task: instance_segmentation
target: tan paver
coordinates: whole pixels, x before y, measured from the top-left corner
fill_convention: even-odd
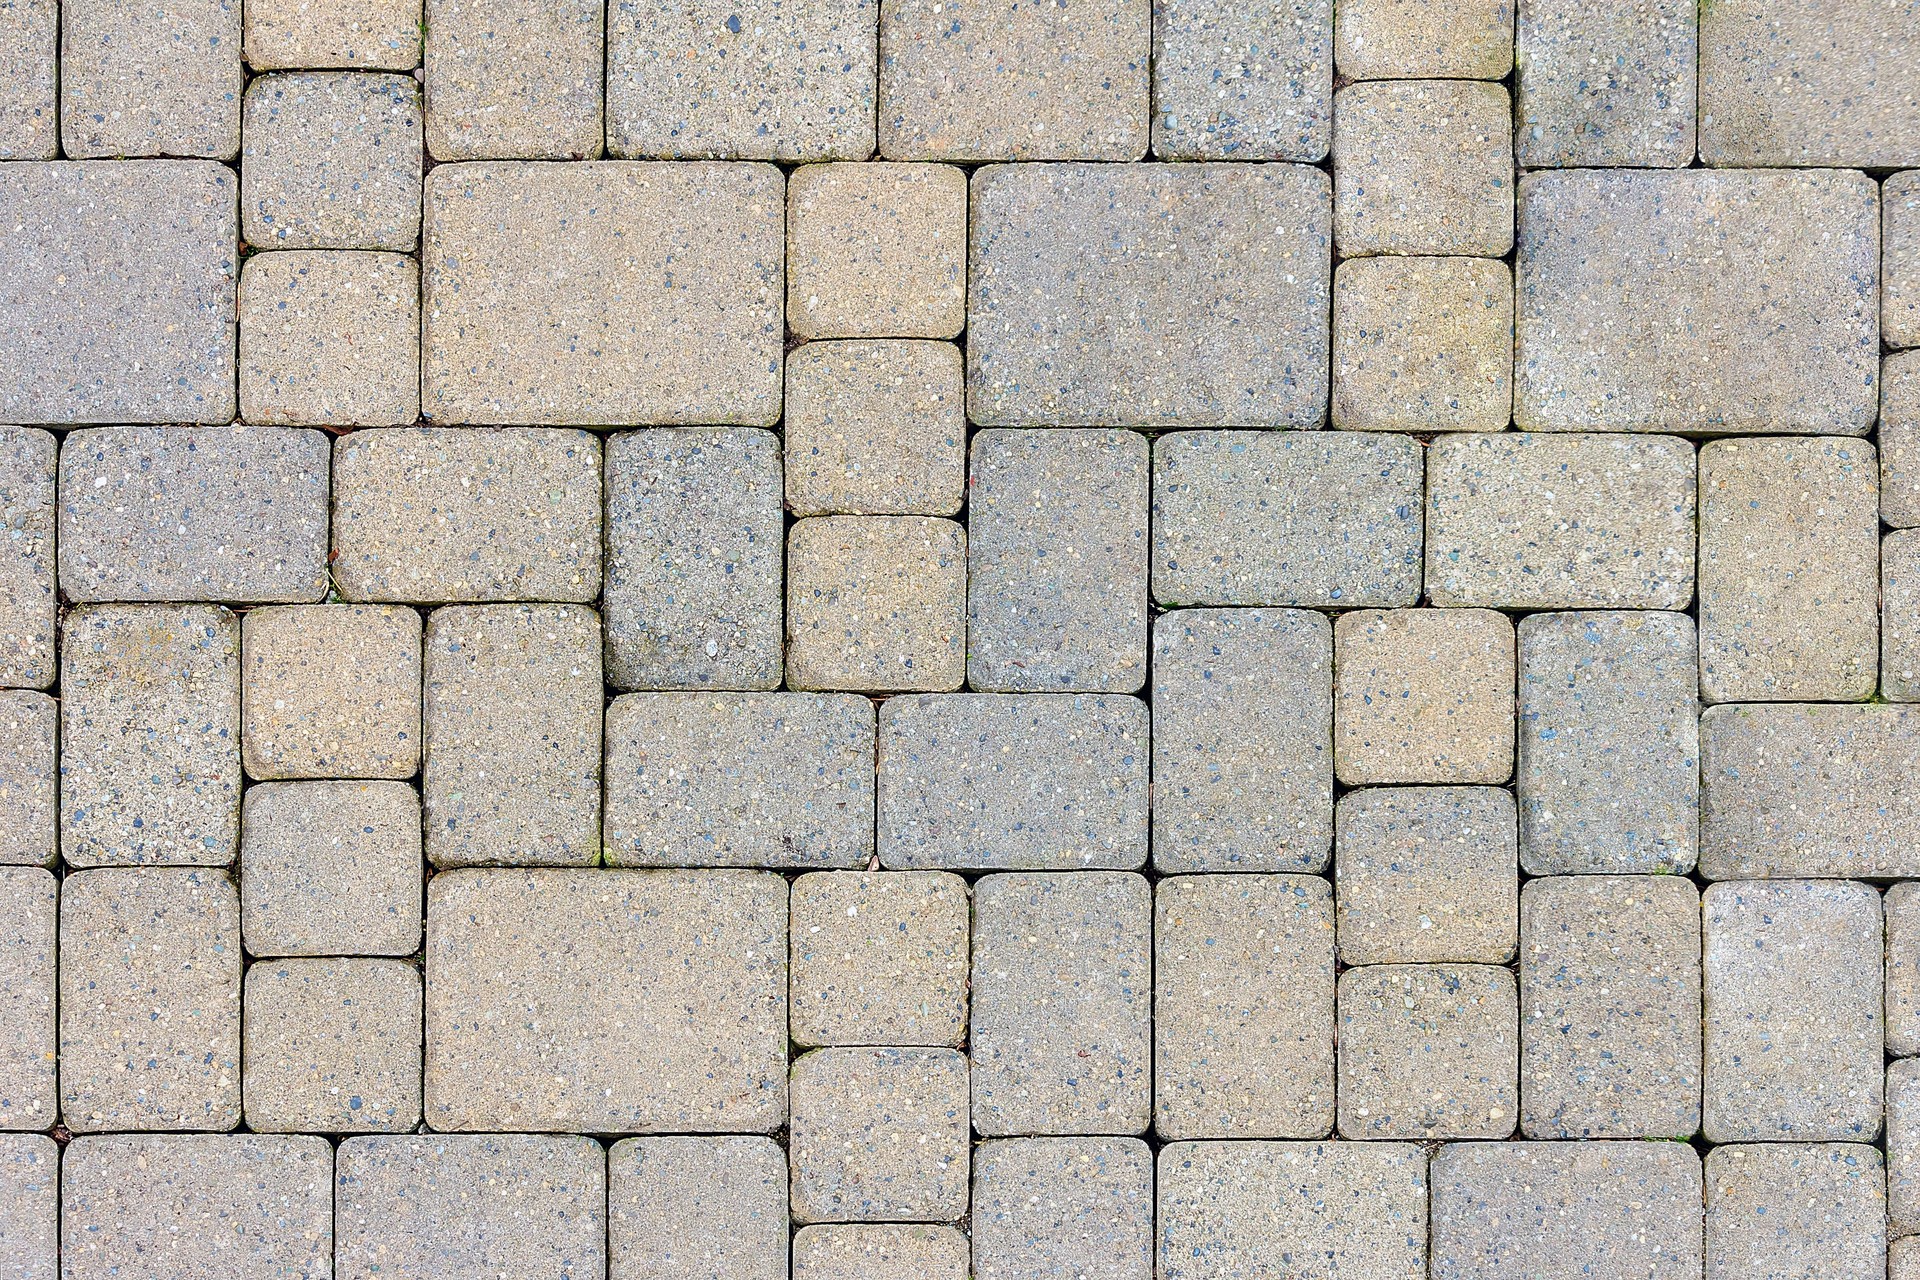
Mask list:
[[[936,164],[839,164],[804,165],[789,176],[787,199],[787,312],[789,328],[802,338],[867,337],[953,338],[965,325],[967,174],[955,166]]]
[[[0,690],[0,866],[51,866],[55,859],[59,807],[57,793],[59,774],[58,748],[59,705],[54,698],[31,690]]]
[[[608,1151],[608,1280],[788,1280],[787,1155],[772,1139],[760,1136],[695,1137],[663,1136],[625,1139]]]
[[[1697,0],[1661,0],[1635,5],[1590,4],[1579,0],[1531,0],[1518,6],[1515,57],[1517,70],[1516,153],[1520,164],[1528,167],[1628,165],[1682,168],[1694,159],[1698,39]]]
[[[1513,69],[1514,6],[1506,0],[1469,0],[1451,5],[1443,0],[1346,0],[1337,6],[1335,53],[1340,75],[1357,80],[1433,77],[1500,80]]]
[[[0,867],[0,1130],[47,1130],[60,1114],[56,1078],[57,1043],[56,996],[58,885],[49,871],[38,867]],[[0,1145],[0,1184],[4,1184],[10,1152]],[[0,1267],[7,1263],[6,1229],[0,1225]],[[9,1217],[6,1198],[0,1193],[0,1223]]]
[[[0,1266],[11,1280],[56,1280],[58,1273],[59,1223],[59,1175],[60,1149],[51,1138],[38,1133],[0,1134]]]
[[[245,57],[254,70],[349,67],[359,69],[407,71],[420,65],[423,29],[421,0],[250,0],[243,8]]]
[[[421,616],[409,607],[363,605],[303,605],[249,610],[242,622],[242,757],[249,777],[259,780],[319,778],[411,778],[419,769],[421,736]]]
[[[1334,169],[1334,238],[1343,257],[1377,254],[1460,254],[1500,257],[1510,251],[1514,235],[1514,166],[1510,131],[1512,115],[1507,90],[1500,85],[1464,80],[1412,80],[1351,84],[1335,96],[1332,156]]]
[[[411,258],[389,253],[290,251],[252,255],[242,267],[239,296],[239,400],[242,417],[253,423],[333,427],[408,425],[419,418],[419,268]]]
[[[1891,347],[1920,347],[1920,169],[1890,175],[1882,185],[1881,196],[1883,216],[1882,247],[1882,338]]]
[[[418,970],[404,961],[375,959],[287,959],[254,962],[247,971],[243,999],[243,1089],[246,1124],[255,1131],[346,1132],[408,1132],[418,1126],[421,1116],[421,978]]]
[[[1518,1012],[1514,974],[1501,966],[1466,965],[1376,965],[1346,969],[1338,982],[1338,1129],[1348,1139],[1505,1138],[1514,1131],[1517,1115]]]
[[[1334,759],[1336,776],[1347,785],[1379,783],[1504,783],[1513,770],[1515,643],[1512,623],[1505,615],[1486,609],[1411,609],[1386,611],[1362,610],[1341,615],[1334,625]]]
[[[1463,257],[1379,257],[1348,260],[1336,269],[1333,299],[1332,423],[1340,429],[1374,431],[1503,431],[1509,421],[1511,401],[1513,301],[1511,269],[1503,262]]]
[[[955,516],[964,500],[967,480],[964,358],[957,345],[909,339],[808,343],[794,351],[786,361],[786,414],[783,426],[786,504],[795,515],[864,514]]]
[[[958,1229],[946,1226],[924,1225],[835,1224],[806,1226],[794,1234],[792,1248],[792,1280],[864,1280],[876,1276],[912,1276],[919,1280],[966,1280],[969,1275],[969,1238]]]
[[[241,870],[241,922],[246,949],[254,957],[353,955],[410,956],[419,949],[422,932],[422,834],[420,798],[412,785],[401,782],[314,781],[258,784],[247,788],[242,809]]]
[[[245,75],[241,59],[241,5],[230,0],[182,0],[159,7],[131,5],[119,0],[63,0],[61,5],[60,112],[62,153],[71,158],[172,156],[232,159],[241,142],[241,99]]]
[[[57,613],[55,552],[57,445],[51,433],[34,428],[0,427],[0,516],[7,530],[7,553],[0,556],[0,687],[46,688],[54,681],[56,664],[55,623]]]
[[[1767,1278],[1797,1270],[1810,1277],[1879,1277],[1887,1264],[1886,1180],[1882,1155],[1876,1148],[1856,1143],[1758,1143],[1717,1147],[1705,1157],[1706,1274],[1716,1280],[1744,1277]]]
[[[1316,163],[1326,156],[1331,136],[1334,0],[1296,0],[1268,11],[1251,10],[1226,0],[1174,0],[1154,8],[1153,99],[1152,141],[1155,157],[1172,160],[1278,160]]]
[[[878,693],[955,690],[966,674],[967,533],[963,526],[951,520],[904,516],[828,516],[797,521],[789,531],[786,587],[787,683],[794,688]]]
[[[793,1063],[790,1079],[789,1149],[792,1215],[796,1222],[919,1220],[954,1221],[966,1215],[970,1166],[968,1065],[964,1054],[945,1048],[823,1048],[803,1054]]]
[[[549,0],[532,8],[514,0],[424,0],[426,143],[432,157],[440,162],[487,159],[591,159],[602,153],[604,140],[603,83],[606,7],[598,0]]]
[[[1335,818],[1335,873],[1339,952],[1344,965],[1453,962],[1504,964],[1513,959],[1518,931],[1517,819],[1512,793],[1496,787],[1394,787],[1351,790],[1337,804]]]
[[[1881,465],[1880,488],[1881,519],[1895,528],[1920,527],[1920,352],[1897,352],[1882,361],[1879,385],[1879,423],[1877,435]]]
[[[52,160],[58,155],[57,86],[58,0],[17,0],[0,21],[0,100],[0,160]]]
[[[280,73],[256,76],[247,87],[241,160],[241,232],[244,240],[261,249],[345,249],[413,251],[418,243],[423,159],[421,90],[410,75],[335,71]]]
[[[971,898],[965,879],[945,871],[811,872],[791,882],[790,1032],[794,1042],[804,1045],[964,1045],[967,1032]]]
[[[1149,1280],[1153,1272],[1153,1152],[1136,1138],[1040,1138],[989,1139],[975,1149],[973,1200],[970,1212],[974,1274],[980,1280],[1041,1280],[1060,1275],[1098,1276],[1105,1280]]]

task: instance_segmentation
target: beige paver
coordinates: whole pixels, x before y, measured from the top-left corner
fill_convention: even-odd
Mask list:
[[[1811,1277],[1882,1277],[1887,1263],[1887,1182],[1881,1152],[1860,1143],[1758,1143],[1721,1146],[1708,1153],[1705,1162],[1706,1274],[1716,1280],[1744,1277],[1768,1278],[1795,1271]]]
[[[58,0],[17,0],[0,20],[0,99],[0,160],[53,160],[58,154],[57,82]]]
[[[975,1148],[973,1193],[969,1221],[972,1238],[974,1275],[980,1280],[1042,1280],[1061,1275],[1098,1276],[1105,1280],[1149,1280],[1153,1272],[1153,1152],[1137,1138],[1034,1138],[989,1139]]]
[[[912,1276],[919,1280],[966,1280],[970,1273],[968,1237],[954,1227],[929,1225],[835,1224],[805,1226],[793,1235],[791,1280],[866,1280],[874,1276]]]
[[[599,0],[554,0],[531,8],[511,0],[425,0],[423,18],[427,148],[437,162],[489,159],[590,159],[602,153],[604,140],[603,81],[606,8]]]
[[[56,996],[58,885],[49,871],[38,867],[0,867],[0,1130],[47,1130],[60,1113],[56,1080],[57,1042]],[[0,1197],[0,1222],[9,1218],[7,1201]],[[9,1164],[7,1149],[0,1146],[0,1172]],[[6,1247],[0,1243],[0,1266],[7,1260]],[[8,1234],[0,1226],[0,1241]]]
[[[624,1139],[608,1151],[608,1275],[611,1280],[787,1280],[789,1254],[786,1153],[770,1138],[759,1136],[688,1137],[661,1136]]]
[[[1504,86],[1465,80],[1409,80],[1358,83],[1341,90],[1335,97],[1332,153],[1334,172],[1333,235],[1343,257],[1377,254],[1460,254],[1500,257],[1510,251],[1514,235],[1514,166],[1511,139],[1511,107]]]
[[[241,925],[246,948],[254,957],[353,955],[410,956],[419,949],[422,932],[422,832],[420,796],[410,784],[391,781],[312,781],[258,784],[247,788],[242,809],[241,870]]]
[[[1332,424],[1339,429],[1377,431],[1502,431],[1510,420],[1513,302],[1511,269],[1503,262],[1466,257],[1375,257],[1344,261],[1335,272],[1333,304]]]
[[[248,776],[258,780],[318,778],[411,778],[419,769],[421,735],[421,616],[411,608],[369,605],[303,605],[249,610],[242,622],[242,757]]]
[[[1316,163],[1326,156],[1331,134],[1334,0],[1295,0],[1269,11],[1253,11],[1225,0],[1174,0],[1154,8],[1152,145],[1156,158],[1176,160],[1278,160]]]
[[[1916,625],[1916,613],[1920,611],[1920,537],[1920,530],[1895,530],[1882,539],[1880,557],[1880,694],[1889,701],[1920,701],[1920,625]]]
[[[242,417],[254,423],[334,427],[407,425],[419,418],[419,268],[414,259],[391,253],[291,251],[255,254],[242,267],[239,295],[239,400]]]
[[[1698,35],[1697,0],[1661,0],[1637,5],[1596,5],[1577,0],[1531,0],[1518,6],[1515,57],[1517,74],[1516,151],[1520,164],[1527,167],[1627,165],[1683,168],[1695,155]]]
[[[970,1142],[968,1065],[965,1055],[948,1048],[823,1048],[803,1054],[793,1062],[789,1083],[790,1111],[788,1136],[792,1214],[796,1222],[954,1220],[964,1217],[968,1203]]]
[[[966,1041],[971,910],[969,887],[961,876],[945,871],[813,872],[794,879],[790,888],[791,914],[790,1030],[794,1042],[804,1045],[913,1045],[960,1046]]]
[[[1879,384],[1879,423],[1877,435],[1881,467],[1880,486],[1881,518],[1886,524],[1899,528],[1920,526],[1920,352],[1899,352],[1888,355],[1881,365]]]
[[[33,690],[0,690],[0,866],[50,866],[55,860],[59,806],[57,792],[59,775],[58,748],[59,703],[53,698]]]
[[[783,426],[786,504],[795,515],[852,514],[956,516],[965,496],[967,475],[963,356],[957,345],[910,339],[807,343],[793,352],[786,361],[786,414]]]
[[[0,1134],[0,1266],[12,1280],[55,1280],[58,1274],[59,1230],[59,1175],[60,1149],[51,1138],[39,1133]]]
[[[254,69],[351,67],[361,69],[408,71],[420,65],[423,30],[421,0],[251,0],[243,8],[245,57]]]
[[[37,428],[0,427],[0,518],[7,528],[7,552],[0,556],[0,687],[47,688],[54,680],[56,663],[55,622],[57,613],[55,549],[57,448],[53,435]]]
[[[1513,959],[1518,931],[1517,819],[1512,793],[1496,787],[1394,787],[1351,790],[1338,802],[1335,817],[1335,873],[1339,952],[1344,965],[1452,962],[1503,964]]]
[[[1891,347],[1920,347],[1920,169],[1891,175],[1882,183],[1881,196],[1883,219],[1882,242],[1882,338]]]
[[[883,693],[958,689],[966,673],[967,534],[963,526],[951,520],[905,516],[827,516],[797,521],[789,531],[786,587],[787,681],[794,688]]]
[[[791,331],[804,338],[868,337],[953,338],[965,325],[967,174],[955,166],[936,164],[839,164],[806,165],[794,171],[787,184],[787,315]]]
[[[1436,77],[1500,80],[1513,69],[1514,6],[1506,0],[1471,0],[1452,5],[1440,0],[1347,0],[1336,7],[1335,52],[1340,75],[1353,80]]]
[[[1411,609],[1386,611],[1362,610],[1341,615],[1334,625],[1334,759],[1336,776],[1347,785],[1379,783],[1503,783],[1514,768],[1514,625],[1505,615],[1486,609]]]
[[[410,1132],[421,1119],[421,978],[418,970],[402,960],[327,958],[256,961],[247,971],[243,999],[243,1092],[246,1123],[254,1131],[345,1132]]]
[[[182,0],[158,8],[105,0],[64,0],[61,6],[60,109],[62,153],[70,158],[172,156],[232,159],[241,142],[241,99],[245,74],[241,59],[241,5],[230,0]]]
[[[1352,1139],[1504,1138],[1513,1132],[1517,1117],[1518,1014],[1515,981],[1511,970],[1488,965],[1375,965],[1346,969],[1338,982],[1338,1126],[1341,1137]]]
[[[348,71],[278,73],[256,76],[247,87],[241,160],[241,237],[257,248],[391,250],[409,253],[418,246],[423,160],[421,90],[410,75]]]

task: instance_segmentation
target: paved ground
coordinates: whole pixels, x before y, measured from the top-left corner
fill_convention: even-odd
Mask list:
[[[692,0],[0,0],[0,781],[0,1278],[14,1280],[1920,1280],[1920,9],[1906,0],[1371,0],[1061,0]]]

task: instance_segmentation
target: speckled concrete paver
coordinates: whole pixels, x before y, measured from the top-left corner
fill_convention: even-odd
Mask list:
[[[1036,1138],[990,1139],[976,1147],[970,1220],[974,1275],[980,1280],[1039,1280],[1062,1275],[1099,1277],[1103,1280],[1146,1280],[1153,1275],[1153,1152],[1137,1138]]]
[[[0,1134],[0,1265],[13,1280],[54,1280],[58,1273],[58,1246],[60,1226],[59,1148],[51,1138],[36,1133]]]
[[[57,84],[58,0],[17,0],[0,24],[0,91],[0,118],[6,122],[0,129],[0,160],[51,160],[58,155]],[[21,1262],[24,1274],[40,1274]]]
[[[963,352],[951,343],[914,340],[811,342],[794,351],[786,361],[786,409],[783,433],[786,505],[795,515],[876,514],[955,516],[965,497],[967,474]]]
[[[422,43],[421,0],[251,0],[243,9],[244,56],[255,70],[288,68],[329,67],[407,71],[420,65]]]
[[[57,445],[51,433],[36,428],[0,427],[0,520],[4,520],[0,556],[0,686],[45,689],[55,678],[56,567],[55,560]]]
[[[366,605],[306,605],[253,608],[242,619],[242,758],[247,774],[255,780],[322,778],[410,778],[418,771],[420,755],[422,621],[419,612],[405,607]]]
[[[1713,1149],[1704,1161],[1706,1258],[1707,1275],[1715,1278],[1741,1276],[1768,1278],[1799,1272],[1811,1277],[1880,1276],[1886,1264],[1887,1230],[1885,1175],[1881,1151],[1858,1143],[1765,1143],[1729,1145]]]
[[[1696,0],[1662,0],[1633,6],[1595,5],[1573,0],[1538,0],[1518,6],[1515,57],[1517,66],[1516,155],[1526,167],[1619,166],[1685,167],[1695,152],[1697,96],[1698,8]]]
[[[955,520],[908,516],[828,516],[798,521],[788,529],[786,599],[786,676],[790,687],[813,690],[843,690],[875,694],[958,690],[966,678],[967,529]]]
[[[351,251],[288,251],[252,255],[242,267],[239,294],[239,399],[242,418],[258,424],[323,427],[398,426],[414,422],[419,414],[419,264],[401,254]]]
[[[956,1050],[941,1048],[822,1048],[796,1058],[790,1071],[788,1136],[792,1215],[796,1222],[920,1220],[949,1221],[963,1217],[968,1205],[969,1087],[967,1058]]]
[[[1335,662],[1333,740],[1335,771],[1342,783],[1505,783],[1513,769],[1515,633],[1507,616],[1489,609],[1360,610],[1338,616],[1334,629]]]
[[[804,338],[954,338],[966,324],[967,174],[958,167],[941,164],[837,164],[806,165],[794,171],[788,181],[786,314],[789,329]]]
[[[1511,792],[1495,787],[1382,787],[1349,791],[1337,805],[1335,820],[1335,876],[1340,959],[1346,965],[1452,962],[1504,964],[1512,960],[1516,946],[1518,881],[1516,812]]]
[[[1332,425],[1347,430],[1448,431],[1501,431],[1507,424],[1511,407],[1513,300],[1511,271],[1505,263],[1481,258],[1384,256],[1344,261],[1334,273]]]
[[[241,4],[233,0],[186,0],[157,9],[126,5],[117,0],[64,0],[61,9],[61,151],[70,158],[173,156],[231,159],[240,148],[243,86]]]
[[[499,159],[591,159],[602,153],[604,141],[603,77],[606,7],[597,0],[557,0],[531,8],[506,0],[425,0],[420,24],[424,40],[427,149],[436,161]]]
[[[626,1138],[608,1151],[608,1277],[615,1280],[783,1280],[788,1276],[787,1164],[784,1151],[770,1138],[760,1136]]]
[[[1518,1023],[1513,971],[1488,964],[1360,966],[1341,973],[1338,991],[1338,1130],[1344,1139],[1387,1139],[1504,1138],[1514,1131],[1517,1115],[1516,1078]]]
[[[423,161],[421,91],[411,76],[354,72],[299,72],[258,76],[248,87],[245,106],[245,143],[241,156],[241,235],[259,249],[350,249],[412,251],[418,245]]]
[[[247,973],[243,998],[243,1092],[246,1123],[255,1131],[318,1132],[407,1132],[419,1125],[421,1114],[421,979],[418,970],[401,960],[349,959],[289,959],[253,964]]]
[[[1269,11],[1255,12],[1221,0],[1176,0],[1155,7],[1152,145],[1157,158],[1184,160],[1282,160],[1315,163],[1325,158],[1331,138],[1333,0],[1292,0]]]
[[[913,1276],[921,1280],[966,1280],[970,1273],[970,1246],[968,1236],[954,1227],[933,1225],[834,1224],[804,1226],[792,1236],[791,1280],[865,1280],[873,1276]]]
[[[50,873],[39,867],[0,867],[0,1046],[0,1130],[43,1130],[51,1127],[59,1112],[56,1082],[57,1043],[56,994],[58,885]],[[0,1218],[5,1218],[5,1201],[0,1199]]]
[[[1333,145],[1334,183],[1333,234],[1341,255],[1410,254],[1504,256],[1512,246],[1514,234],[1514,165],[1510,137],[1511,111],[1507,91],[1500,85],[1464,80],[1410,80],[1358,83],[1335,96]]]
[[[248,788],[243,801],[240,869],[241,925],[246,948],[254,957],[352,955],[410,956],[420,947],[423,870],[420,798],[413,786],[399,781],[312,781],[258,784]]]
[[[1451,4],[1438,0],[1347,0],[1337,8],[1335,50],[1340,75],[1356,80],[1434,77],[1499,80],[1512,70],[1513,9],[1508,0],[1472,0]]]
[[[59,704],[52,698],[32,690],[0,690],[0,866],[53,864],[56,856]]]
[[[790,1025],[793,1041],[803,1045],[963,1045],[967,1033],[971,906],[968,883],[958,874],[941,871],[885,871],[877,872],[814,872],[795,878],[790,887],[791,917]]]

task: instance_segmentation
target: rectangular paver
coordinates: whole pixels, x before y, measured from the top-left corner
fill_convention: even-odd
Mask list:
[[[942,871],[813,872],[796,878],[790,888],[791,917],[790,1030],[794,1042],[804,1045],[964,1045],[967,1033],[971,906],[969,885],[960,875]]]
[[[800,167],[789,178],[787,224],[787,320],[792,332],[807,339],[846,337],[953,338],[965,327],[967,174],[957,166],[919,163],[833,163]]]
[[[1885,939],[1885,1031],[1887,1051],[1893,1057],[1920,1056],[1920,883],[1902,882],[1887,886],[1883,896]]]
[[[426,147],[437,162],[492,159],[590,159],[602,153],[604,138],[603,90],[605,7],[599,0],[553,0],[530,7],[512,0],[424,0],[425,90],[431,102],[426,119]]]
[[[1881,193],[1883,217],[1882,246],[1882,339],[1889,347],[1920,347],[1920,170],[1911,170],[1889,176],[1883,183]]]
[[[874,1276],[911,1276],[918,1280],[966,1280],[970,1274],[968,1237],[955,1227],[932,1225],[880,1224],[807,1225],[793,1235],[791,1280],[866,1280]]]
[[[1333,742],[1336,775],[1347,785],[1379,783],[1504,783],[1513,770],[1515,641],[1512,622],[1504,615],[1488,609],[1359,610],[1341,615],[1334,625],[1335,664]]]
[[[0,1130],[45,1130],[51,1128],[59,1113],[56,1079],[57,1042],[56,995],[58,886],[51,873],[40,867],[0,867]],[[0,1222],[8,1218],[6,1200],[0,1196]],[[4,1180],[5,1155],[0,1153],[0,1180]],[[0,1244],[0,1267],[6,1262],[6,1249]]]
[[[243,7],[245,58],[255,70],[287,68],[336,67],[404,71],[420,66],[422,43],[421,0],[252,0]]]
[[[240,148],[243,83],[241,5],[237,0],[177,0],[160,7],[127,4],[120,0],[61,0],[61,140],[63,153],[70,158],[173,156],[231,159]]]
[[[798,521],[789,529],[786,566],[787,682],[793,688],[877,693],[958,690],[966,676],[967,530],[953,520],[908,516],[827,516]]]
[[[0,687],[45,688],[53,683],[56,668],[55,621],[58,607],[55,592],[56,465],[57,449],[54,437],[43,429],[0,426],[0,517],[8,528],[6,554],[0,557]]]
[[[788,1280],[788,1172],[785,1151],[765,1136],[656,1136],[624,1139],[608,1150],[608,1280]]]
[[[1363,966],[1344,970],[1338,983],[1338,1124],[1341,1137],[1352,1139],[1504,1138],[1514,1131],[1517,1114],[1518,1019],[1515,981],[1511,970],[1489,965],[1408,965]]]
[[[1266,11],[1249,10],[1223,0],[1174,0],[1154,8],[1152,143],[1157,158],[1184,160],[1281,160],[1315,163],[1325,158],[1331,138],[1334,4],[1331,0],[1294,0]]]
[[[1149,1280],[1153,1273],[1153,1152],[1137,1138],[1036,1138],[991,1139],[975,1147],[970,1219],[976,1280],[1048,1280],[1063,1276],[1096,1276],[1103,1280]]]
[[[1885,1135],[1888,1227],[1891,1234],[1910,1237],[1920,1232],[1920,1061],[1904,1059],[1889,1063],[1886,1075],[1886,1124]]]
[[[58,0],[16,0],[0,18],[0,97],[0,160],[52,160],[58,155],[57,88]]]
[[[420,797],[411,784],[392,781],[310,781],[260,784],[247,788],[242,807],[241,872],[241,925],[246,948],[253,957],[352,955],[409,956],[419,949],[422,932],[423,857]]]
[[[957,515],[966,495],[967,473],[963,354],[954,344],[908,339],[811,342],[795,350],[786,361],[786,412],[782,429],[787,507],[796,515],[851,514]]]
[[[246,1122],[253,1131],[406,1132],[419,1126],[421,1115],[421,976],[413,966],[400,960],[331,958],[257,961],[248,968],[243,995],[243,1091]]]
[[[1583,0],[1528,0],[1518,6],[1515,55],[1517,67],[1516,155],[1526,167],[1603,166],[1685,167],[1694,158],[1698,39],[1697,0],[1662,0],[1636,5],[1591,4]]]
[[[970,1151],[968,1062],[964,1054],[949,1048],[847,1048],[814,1049],[793,1061],[789,1082],[788,1154],[791,1167],[791,1208],[795,1222],[959,1220],[967,1211]]]
[[[248,775],[255,779],[352,778],[409,779],[418,771],[421,747],[421,616],[411,608],[369,605],[296,605],[252,609],[242,620],[242,758]]]
[[[1463,3],[1449,3],[1445,0],[1346,0],[1337,7],[1336,54],[1340,75],[1357,80],[1435,77],[1498,80],[1512,71],[1513,7],[1509,0],[1467,0]]]
[[[1881,518],[1886,524],[1899,528],[1920,526],[1920,350],[1889,354],[1882,363],[1879,391],[1880,415],[1877,436],[1881,468],[1880,486]]]
[[[1915,621],[1920,608],[1920,530],[1897,530],[1882,538],[1880,560],[1880,692],[1887,701],[1920,701],[1920,624]]]
[[[1787,1280],[1846,1280],[1884,1276],[1887,1262],[1886,1176],[1880,1151],[1859,1143],[1766,1143],[1722,1146],[1708,1153],[1705,1162],[1706,1277],[1710,1280]]]
[[[55,861],[58,818],[58,750],[59,703],[52,697],[33,690],[0,690],[0,866],[23,865],[49,866]]]
[[[60,1149],[51,1138],[39,1133],[0,1134],[0,1270],[12,1280],[55,1280],[58,1274]]]
[[[1351,790],[1337,804],[1335,818],[1335,874],[1340,958],[1344,965],[1446,962],[1505,964],[1513,958],[1518,931],[1518,878],[1516,812],[1511,792],[1497,787],[1394,787]]]

